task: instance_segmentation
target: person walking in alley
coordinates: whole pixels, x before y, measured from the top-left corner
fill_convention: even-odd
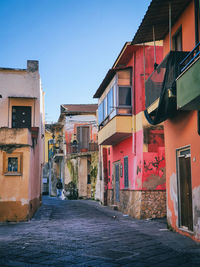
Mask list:
[[[61,179],[58,179],[57,184],[56,182],[57,193],[57,197],[60,198],[61,196],[63,187]]]

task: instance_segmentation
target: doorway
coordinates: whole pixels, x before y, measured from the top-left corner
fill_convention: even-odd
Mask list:
[[[190,147],[184,147],[186,148],[178,149],[177,152],[177,161],[178,175],[178,179],[179,207],[179,227],[191,231],[193,231],[193,222],[192,201],[192,194],[191,173],[191,152]]]

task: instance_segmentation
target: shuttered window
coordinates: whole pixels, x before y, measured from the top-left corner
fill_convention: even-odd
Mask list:
[[[124,185],[127,189],[129,185],[128,180],[128,157],[124,157]]]
[[[88,149],[89,147],[89,126],[81,126],[77,127],[77,136],[78,144],[80,149]]]

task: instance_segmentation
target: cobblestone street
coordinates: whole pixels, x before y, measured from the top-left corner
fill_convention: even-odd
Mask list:
[[[72,201],[64,201],[53,198],[45,197],[43,200],[43,205],[32,220],[28,222],[18,223],[0,223],[0,266],[135,266],[196,266],[200,266],[200,245],[188,238],[172,232],[166,229],[166,224],[164,220],[146,220],[140,221],[129,217],[121,213],[102,206],[98,202],[82,200]]]

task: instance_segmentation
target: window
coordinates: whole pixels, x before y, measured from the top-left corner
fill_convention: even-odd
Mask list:
[[[181,26],[173,36],[172,38],[173,46],[173,50],[176,51],[182,51],[182,28]]]
[[[4,152],[4,158],[3,163],[4,175],[22,175],[22,154],[21,152],[15,153],[11,153],[11,154]]]
[[[81,126],[77,127],[77,137],[79,148],[80,149],[88,149],[89,147],[89,126]]]
[[[108,115],[112,112],[114,104],[113,103],[113,86],[108,93],[107,98],[107,111]]]
[[[129,184],[128,183],[128,157],[124,157],[124,185],[127,189],[128,187]]]
[[[104,116],[104,102],[100,102],[102,103],[98,106],[98,123],[101,124],[102,120],[103,122]]]
[[[12,128],[30,128],[31,126],[31,107],[29,106],[12,106]]]
[[[105,120],[108,114],[107,111],[107,95],[103,101],[104,102],[104,106],[103,104],[104,109],[103,116],[104,114],[103,119]]]
[[[131,106],[132,101],[131,100],[131,87],[119,87],[119,106]]]

